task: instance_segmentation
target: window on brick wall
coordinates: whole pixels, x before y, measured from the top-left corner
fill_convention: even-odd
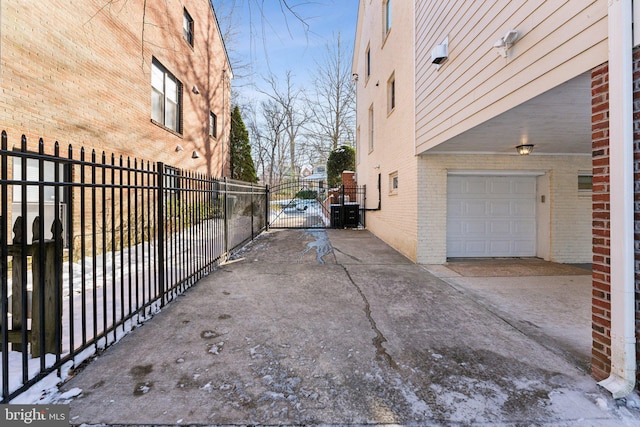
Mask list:
[[[185,7],[183,14],[183,34],[186,41],[192,46],[194,45],[194,22],[192,18],[188,12]]]
[[[217,138],[217,115],[212,112],[210,112],[209,119],[209,135],[214,138]]]
[[[356,132],[356,164],[360,164],[361,144],[360,130],[360,126],[358,126]]]
[[[386,0],[383,5],[384,9],[384,35],[386,36],[389,32],[391,30],[392,22],[392,0]]]
[[[176,132],[181,133],[181,105],[182,83],[154,58],[152,62],[152,121]]]
[[[168,200],[175,200],[179,199],[180,193],[180,181],[181,173],[180,169],[173,167],[165,165],[164,170],[164,189]]]
[[[389,175],[389,194],[397,194],[398,190],[398,172],[396,171],[390,174]]]
[[[390,113],[395,109],[396,101],[396,85],[395,74],[396,73],[392,74],[387,83],[388,110],[388,113]]]
[[[373,106],[372,104],[369,110],[369,141],[369,152],[373,151],[374,147],[374,111]]]
[[[371,53],[369,45],[366,50],[365,57],[365,66],[366,80],[368,80],[371,74]]]

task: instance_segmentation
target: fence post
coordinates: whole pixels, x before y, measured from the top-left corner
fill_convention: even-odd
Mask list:
[[[156,216],[157,214],[158,258],[157,262],[159,289],[161,297],[161,307],[165,306],[165,247],[164,242],[165,236],[164,229],[165,225],[164,208],[164,163],[161,162],[157,163],[158,173],[158,183],[157,187],[158,193],[157,198],[158,202]]]
[[[36,358],[48,353],[59,354],[61,350],[60,342],[57,342],[56,337],[61,335],[61,318],[57,317],[55,313],[62,313],[62,290],[56,290],[56,286],[62,286],[62,270],[56,266],[62,266],[62,259],[56,259],[56,256],[62,258],[62,222],[58,219],[52,223],[51,231],[53,236],[53,240],[45,240],[40,234],[40,217],[36,217],[33,226],[32,272],[33,278],[32,313],[31,350],[32,357]],[[44,331],[41,331],[41,325],[44,325]],[[41,335],[45,337],[41,343]],[[39,248],[45,248],[42,252]],[[44,259],[40,258],[44,255]]]
[[[228,194],[227,196],[228,188],[227,177],[223,178],[224,187],[223,196],[224,214],[223,218],[224,230],[224,242],[223,253],[225,257],[225,262],[228,257],[228,236],[229,232],[228,221]]]
[[[253,192],[253,183],[251,183],[251,239],[252,241],[254,237],[253,232]]]
[[[22,242],[24,238],[22,231],[23,217],[19,215],[14,224],[13,230],[14,234],[11,256],[12,254],[12,324],[11,331],[21,331],[23,326],[22,321],[23,318],[22,313],[23,304],[22,299],[23,265],[27,262],[22,250],[23,248]],[[13,351],[22,351],[23,345],[21,339],[13,341]]]
[[[340,204],[340,228],[346,228],[346,218],[345,197],[345,188],[344,184],[341,184],[340,191],[341,191]]]
[[[265,197],[266,201],[265,206],[265,230],[269,232],[270,218],[270,189],[268,184],[266,185],[265,186]]]
[[[363,195],[363,199],[362,220],[362,224],[363,228],[366,228],[366,210],[367,212],[366,203],[366,194],[367,196],[366,188],[366,184],[362,186]]]

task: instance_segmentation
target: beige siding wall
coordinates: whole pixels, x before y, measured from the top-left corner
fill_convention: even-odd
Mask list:
[[[412,260],[416,260],[417,224],[417,160],[414,154],[414,100],[413,21],[413,9],[410,2],[393,2],[391,31],[384,34],[384,2],[364,0],[360,2],[358,39],[354,55],[354,73],[358,74],[357,88],[358,94],[357,181],[367,186],[367,208],[375,208],[378,204],[378,173],[381,178],[381,211],[368,211],[366,218],[366,227],[379,237]],[[393,75],[395,79],[395,109],[389,110],[389,82]],[[369,149],[370,128],[369,110],[373,107],[373,150]],[[395,172],[398,177],[398,188],[396,192],[391,190],[391,177]],[[367,48],[370,53],[371,72],[369,78],[366,74],[366,58]]]
[[[590,171],[592,159],[588,156],[538,156],[454,155],[426,155],[419,157],[419,187],[418,250],[417,263],[438,264],[446,261],[447,205],[447,177],[448,171],[470,170],[488,172],[503,171],[515,172],[519,171],[543,173],[542,179],[538,179],[538,195],[544,195],[549,209],[542,209],[538,196],[537,219],[538,227],[548,227],[550,231],[546,233],[540,233],[538,240],[538,256],[552,261],[564,263],[591,263],[591,194],[578,192],[578,174],[582,171]]]
[[[580,74],[588,71],[607,60],[607,0],[539,1],[480,0],[471,2],[463,0],[449,1],[416,1],[416,54],[416,152],[421,153]],[[499,57],[493,44],[510,29],[519,30],[520,38],[511,49],[507,58]],[[446,37],[449,41],[449,57],[438,70],[431,62],[430,51]]]

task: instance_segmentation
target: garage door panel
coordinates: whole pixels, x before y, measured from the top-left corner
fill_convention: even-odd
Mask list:
[[[512,203],[508,200],[503,200],[499,201],[492,201],[489,203],[490,207],[489,211],[489,215],[495,217],[495,216],[510,217],[512,209]]]
[[[463,202],[463,206],[462,213],[465,217],[483,217],[487,215],[487,203],[483,200],[472,200]]]
[[[465,221],[463,228],[463,233],[470,236],[483,236],[487,234],[487,223],[484,221]]]
[[[535,200],[519,200],[517,202],[513,200],[510,204],[513,216],[530,217],[535,217]]]
[[[536,232],[536,226],[535,221],[514,221],[511,226],[512,230],[512,234],[518,236],[530,236],[531,234]]]
[[[489,233],[494,236],[499,235],[506,236],[510,236],[512,231],[510,222],[500,221],[491,221],[490,224]]]
[[[487,183],[483,181],[466,181],[466,183],[462,186],[463,190],[462,194],[467,194],[476,195],[485,194],[487,191]]]
[[[536,189],[535,180],[528,177],[527,178],[516,180],[514,182],[514,189],[513,194],[523,196],[530,194],[536,194]]]
[[[506,239],[504,240],[496,240],[498,239],[489,241],[489,251],[496,256],[508,256],[512,249],[511,240]]]
[[[471,257],[482,256],[482,254],[486,252],[487,242],[483,240],[467,240],[462,246],[465,253],[469,253]]]
[[[529,253],[535,253],[536,248],[534,243],[531,243],[533,242],[526,240],[528,241],[515,241],[514,244],[514,252]]]
[[[501,181],[493,180],[489,180],[489,194],[499,196],[497,197],[502,197],[503,195],[512,193],[512,185],[510,181],[500,180]]]
[[[450,175],[448,179],[447,198],[447,256],[453,257],[535,256],[536,246],[536,192],[535,177],[501,176],[460,176]]]

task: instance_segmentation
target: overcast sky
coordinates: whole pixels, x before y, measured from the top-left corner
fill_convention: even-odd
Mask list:
[[[281,79],[289,69],[293,72],[295,82],[302,86],[309,84],[309,76],[313,71],[316,61],[322,63],[322,58],[326,51],[326,43],[332,41],[333,35],[339,32],[344,45],[351,52],[353,47],[357,17],[358,0],[286,0],[293,11],[300,19],[284,7],[283,0],[212,0],[222,28],[227,24],[230,10],[234,33],[226,43],[232,61],[242,64],[249,64],[249,68],[239,67],[233,70],[237,77],[232,83],[233,87],[246,98],[252,99],[256,90],[248,85],[252,83],[264,86],[262,76],[266,76],[271,72]],[[241,78],[242,74],[250,77]]]

